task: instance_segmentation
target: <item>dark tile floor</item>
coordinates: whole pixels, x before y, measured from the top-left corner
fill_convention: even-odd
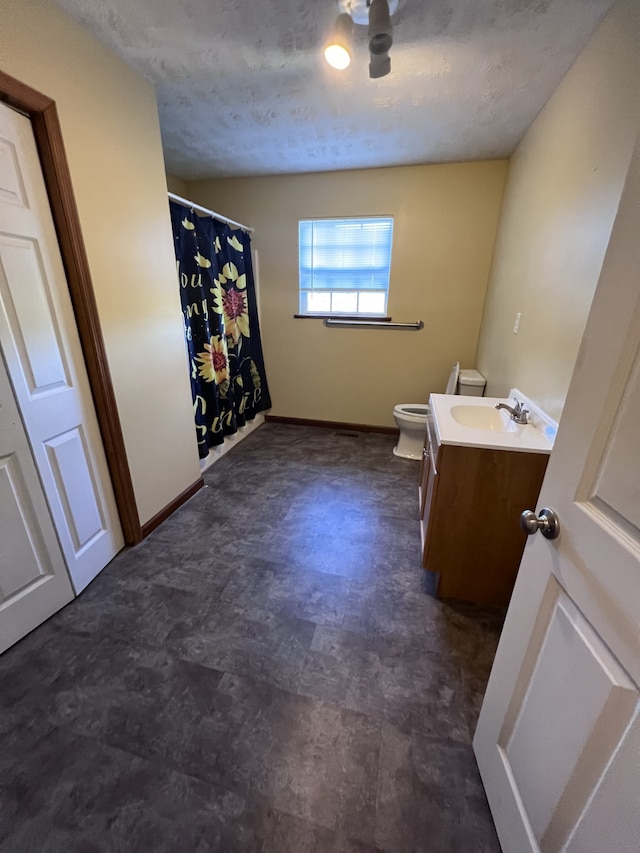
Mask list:
[[[419,560],[416,464],[392,456],[392,438],[269,424],[261,427],[205,474],[207,486],[140,545],[119,555],[80,597],[0,658],[0,852],[67,851],[326,853],[468,853],[500,850],[469,743],[500,630],[499,614],[439,602],[428,594]]]

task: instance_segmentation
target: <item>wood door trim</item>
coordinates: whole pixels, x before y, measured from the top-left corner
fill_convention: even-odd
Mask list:
[[[0,71],[0,100],[29,117],[32,124],[76,320],[87,371],[124,537],[127,544],[135,544],[142,540],[142,531],[112,382],[83,238],[55,102],[50,98]]]

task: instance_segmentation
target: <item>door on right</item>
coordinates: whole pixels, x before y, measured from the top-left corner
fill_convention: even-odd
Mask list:
[[[640,147],[636,146],[537,508],[551,507],[559,517],[560,535],[553,541],[536,534],[527,543],[478,723],[473,746],[504,853],[531,851],[586,853],[623,853],[640,850],[640,210]]]

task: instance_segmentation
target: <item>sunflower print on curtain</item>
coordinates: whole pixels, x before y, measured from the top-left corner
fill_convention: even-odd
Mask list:
[[[260,338],[249,236],[211,218],[203,218],[177,203],[170,202],[172,224],[190,373],[196,431],[200,458],[205,458],[212,446],[222,444],[225,436],[230,435],[258,413],[271,407]]]

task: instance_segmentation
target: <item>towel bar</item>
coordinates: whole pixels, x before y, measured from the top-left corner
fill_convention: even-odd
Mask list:
[[[418,331],[424,328],[424,322],[420,321],[413,323],[403,323],[384,321],[364,320],[330,319],[328,318],[324,320],[325,327],[356,327],[398,329],[413,330]]]

